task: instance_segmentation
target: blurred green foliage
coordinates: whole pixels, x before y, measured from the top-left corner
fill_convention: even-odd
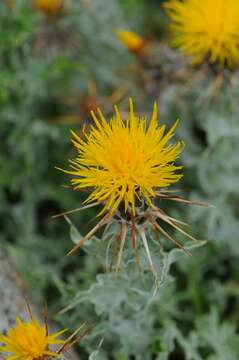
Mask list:
[[[0,4],[0,115],[1,119],[0,168],[0,209],[1,241],[13,258],[38,299],[48,301],[52,316],[61,309],[67,309],[56,316],[57,320],[73,329],[86,320],[95,323],[94,332],[78,346],[81,359],[87,358],[91,352],[96,351],[91,358],[95,360],[113,359],[118,360],[237,360],[239,356],[238,325],[239,292],[238,287],[239,266],[238,261],[239,252],[238,211],[239,141],[238,104],[239,72],[220,71],[205,64],[193,69],[180,54],[168,47],[167,22],[159,1],[111,0],[91,0],[71,1],[66,10],[54,18],[47,18],[25,0],[11,1],[12,9],[4,0]],[[71,128],[80,131],[91,123],[89,111],[99,105],[107,116],[111,115],[114,102],[126,109],[129,95],[135,97],[136,111],[147,112],[155,99],[160,105],[160,120],[169,125],[179,117],[180,125],[177,134],[187,145],[181,160],[184,166],[184,179],[181,185],[186,197],[209,202],[215,207],[203,208],[166,205],[170,214],[193,225],[190,231],[208,242],[189,243],[194,256],[188,257],[178,249],[161,249],[152,242],[151,247],[155,263],[161,275],[158,292],[152,297],[154,283],[142,252],[143,274],[138,273],[130,246],[125,250],[121,274],[117,277],[105,271],[106,261],[105,255],[112,241],[115,228],[110,229],[104,243],[95,237],[74,257],[65,256],[74,241],[91,227],[96,214],[92,209],[70,216],[75,225],[69,224],[62,218],[53,220],[51,216],[62,211],[79,207],[86,196],[61,187],[69,182],[67,176],[53,168],[57,165],[66,169],[68,159],[75,155],[69,140]],[[147,53],[140,57],[133,56],[117,41],[114,31],[118,28],[132,29],[147,37],[150,46]],[[97,346],[103,337],[103,343],[97,352]]]

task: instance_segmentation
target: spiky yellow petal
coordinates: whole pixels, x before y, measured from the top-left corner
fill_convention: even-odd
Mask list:
[[[86,202],[94,202],[103,203],[104,207],[103,211],[115,212],[122,203],[127,212],[130,206],[134,213],[137,202],[144,199],[150,205],[151,199],[155,197],[157,189],[167,187],[176,182],[183,176],[177,172],[182,168],[173,164],[181,152],[183,147],[183,143],[168,144],[174,133],[177,123],[165,134],[165,126],[158,126],[157,104],[155,104],[151,121],[147,122],[145,117],[138,117],[134,112],[132,99],[130,101],[130,112],[126,120],[123,120],[117,106],[115,109],[115,116],[108,122],[104,117],[100,110],[98,110],[98,116],[94,113],[92,113],[95,124],[91,129],[84,139],[72,132],[73,137],[72,141],[78,152],[77,158],[70,161],[71,165],[71,169],[66,172],[74,176],[72,183],[75,190],[86,188],[90,189],[91,192]]]
[[[173,44],[178,47],[187,55],[191,56],[194,62],[201,63],[207,56],[211,63],[218,62],[222,65],[227,64],[232,67],[239,64],[239,1],[237,0],[174,0],[168,0],[165,5],[168,13],[172,21],[171,26],[173,33]]]

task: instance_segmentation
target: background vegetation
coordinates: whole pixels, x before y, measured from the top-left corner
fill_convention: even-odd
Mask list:
[[[65,9],[53,17],[47,17],[26,0],[0,1],[0,110],[1,126],[0,159],[0,212],[1,242],[15,261],[22,275],[39,301],[47,300],[52,318],[73,329],[86,320],[96,325],[92,334],[79,345],[79,358],[83,360],[96,350],[100,340],[104,340],[98,355],[92,355],[94,359],[139,360],[237,360],[239,356],[238,326],[239,322],[239,249],[238,212],[239,192],[238,184],[239,168],[239,115],[239,71],[220,70],[205,64],[193,68],[177,51],[169,48],[168,22],[162,7],[163,1],[143,0],[89,0],[69,1]],[[70,183],[68,177],[53,167],[58,166],[66,168],[68,159],[75,155],[71,145],[69,129],[80,131],[91,123],[89,111],[100,106],[106,115],[111,116],[114,102],[127,111],[129,96],[134,96],[136,111],[150,113],[154,99],[159,103],[160,120],[170,126],[179,116],[180,124],[176,135],[187,143],[181,161],[184,166],[184,177],[180,185],[185,197],[209,202],[215,207],[204,208],[167,205],[169,212],[192,225],[190,231],[203,241],[187,245],[194,254],[191,258],[164,241],[164,250],[152,244],[154,259],[160,269],[161,279],[157,294],[152,296],[152,277],[143,260],[143,274],[138,273],[133,263],[129,266],[130,248],[126,250],[121,274],[117,277],[105,271],[105,255],[110,237],[101,242],[95,237],[74,257],[65,256],[77,236],[85,233],[95,220],[96,213],[90,210],[74,214],[70,218],[74,224],[69,224],[63,219],[52,219],[52,215],[68,209],[79,208],[85,196],[62,186]],[[141,56],[130,53],[117,39],[114,31],[119,28],[135,30],[148,41],[147,51]],[[184,237],[174,235],[184,242]]]

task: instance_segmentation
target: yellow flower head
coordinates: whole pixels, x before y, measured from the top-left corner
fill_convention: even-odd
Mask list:
[[[92,116],[95,124],[87,135],[83,139],[73,132],[73,137],[72,141],[78,151],[78,155],[71,163],[72,170],[66,172],[75,176],[72,181],[75,190],[87,188],[92,191],[86,202],[95,202],[104,204],[103,212],[109,210],[111,214],[124,204],[124,212],[131,211],[135,214],[135,209],[138,203],[144,200],[150,205],[152,204],[151,199],[155,197],[157,189],[164,188],[178,181],[183,175],[176,173],[181,167],[174,164],[182,150],[183,146],[183,142],[178,142],[174,144],[168,144],[174,133],[177,123],[165,134],[165,126],[158,126],[158,115],[157,106],[155,103],[151,121],[147,122],[146,117],[139,117],[135,115],[132,100],[130,100],[130,114],[124,122],[117,107],[115,107],[115,116],[108,122],[98,108],[98,118],[93,111]]]
[[[129,50],[135,53],[137,53],[142,50],[143,46],[144,48],[145,43],[144,39],[134,32],[125,30],[118,30],[117,29],[116,34],[118,38],[125,47]]]
[[[239,64],[239,0],[234,0],[168,0],[165,5],[168,13],[172,21],[171,27],[174,35],[173,44],[181,49],[186,55],[190,55],[195,63],[201,63],[207,55],[212,63],[219,62],[222,66],[226,63],[231,67]]]
[[[43,360],[49,357],[54,357],[58,356],[58,353],[49,349],[50,345],[62,344],[65,342],[57,338],[61,335],[65,330],[55,333],[48,335],[47,327],[46,324],[42,325],[36,320],[32,319],[27,322],[23,322],[20,318],[16,318],[16,326],[9,330],[6,336],[0,334],[0,343],[4,344],[0,348],[0,352],[9,353],[5,358],[9,360]]]
[[[34,5],[41,11],[45,14],[49,16],[53,16],[55,15],[62,9],[64,0],[34,0]]]

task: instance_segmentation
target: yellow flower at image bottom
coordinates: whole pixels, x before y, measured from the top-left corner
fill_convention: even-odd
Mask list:
[[[239,64],[239,0],[234,0],[168,0],[165,4],[166,10],[171,20],[171,27],[173,34],[173,45],[181,49],[183,53],[192,57],[193,62],[199,63],[208,58],[211,63],[219,62],[222,66],[226,65],[233,67]]]
[[[60,331],[49,335],[46,324],[41,325],[37,320],[33,319],[27,322],[23,322],[20,318],[17,318],[15,327],[9,329],[7,335],[0,335],[0,342],[3,344],[0,348],[0,352],[9,353],[5,357],[5,359],[10,360],[43,360],[49,357],[55,357],[59,355],[59,353],[55,351],[50,350],[49,347],[51,345],[64,344],[64,341],[58,339],[59,336],[67,330]]]

